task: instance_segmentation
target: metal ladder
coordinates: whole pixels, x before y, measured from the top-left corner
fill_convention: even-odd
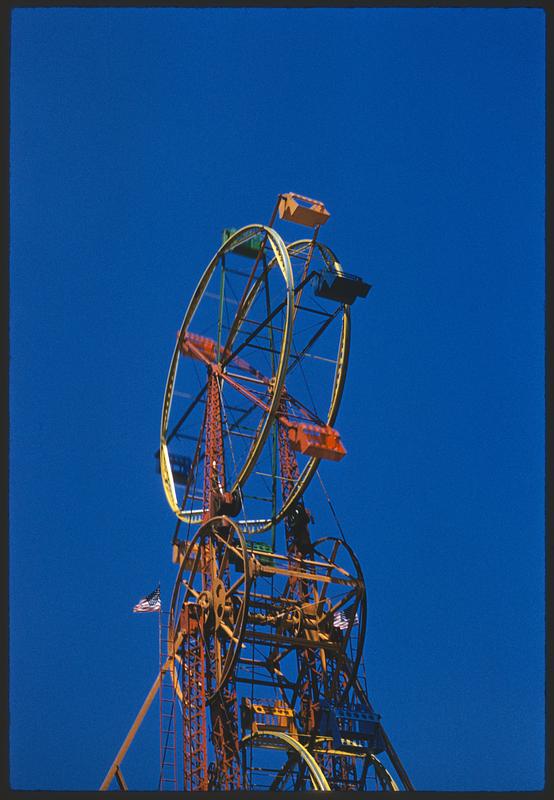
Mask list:
[[[175,661],[173,627],[170,623],[170,612],[161,611],[159,617],[160,670],[167,659],[171,658],[170,667],[160,677],[159,697],[160,703],[160,766],[159,787],[161,791],[177,791],[176,722],[176,695],[174,679],[175,675]]]

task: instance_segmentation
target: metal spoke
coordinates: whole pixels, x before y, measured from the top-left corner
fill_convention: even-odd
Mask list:
[[[243,573],[227,591],[227,595],[231,595],[235,592],[238,587],[244,583],[245,579],[245,577]]]
[[[233,632],[226,623],[220,621],[219,626],[237,646],[239,643],[239,639],[235,637]]]
[[[208,383],[206,382],[204,386],[193,400],[187,409],[179,419],[173,428],[171,432],[167,435],[166,439],[166,443],[169,444],[169,443],[179,430],[182,425],[190,415],[206,391]]]

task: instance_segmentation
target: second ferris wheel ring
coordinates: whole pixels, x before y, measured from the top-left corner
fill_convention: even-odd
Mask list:
[[[178,334],[165,389],[160,436],[160,468],[165,494],[171,508],[181,520],[197,524],[208,515],[221,511],[225,497],[233,504],[250,474],[265,443],[280,402],[289,358],[294,310],[294,283],[289,254],[281,237],[271,228],[258,224],[244,227],[229,236],[210,261],[191,299]],[[208,510],[199,486],[213,486],[214,482],[219,486],[222,499],[221,508]],[[257,252],[253,266],[245,270],[233,257],[246,247]],[[216,437],[216,463],[207,464],[204,457],[206,440]],[[194,455],[185,474],[174,467],[193,451]],[[269,262],[279,269],[269,269]]]

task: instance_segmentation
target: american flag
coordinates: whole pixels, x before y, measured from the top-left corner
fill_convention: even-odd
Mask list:
[[[150,612],[161,611],[160,587],[158,586],[155,590],[139,601],[133,608],[133,612]]]
[[[348,609],[345,613],[344,611],[340,610],[334,612],[334,616],[333,623],[334,627],[344,630],[348,628],[352,614],[352,609]],[[356,611],[354,615],[354,620],[353,624],[359,624],[359,617]]]

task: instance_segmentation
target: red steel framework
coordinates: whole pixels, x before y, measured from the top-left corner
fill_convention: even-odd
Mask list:
[[[339,461],[347,454],[335,423],[346,374],[350,331],[350,305],[371,288],[364,281],[343,271],[332,249],[318,241],[319,230],[331,217],[323,202],[292,193],[279,195],[268,225],[254,225],[225,231],[223,244],[207,267],[188,308],[178,336],[164,397],[159,461],[165,495],[178,520],[173,542],[173,559],[179,568],[169,610],[160,615],[160,672],[100,788],[108,789],[113,781],[126,790],[121,763],[156,692],[160,700],[160,789],[165,790],[348,790],[352,791],[414,789],[368,697],[362,665],[366,617],[365,584],[360,564],[342,532],[313,539],[309,528],[314,523],[303,496],[321,460]],[[190,392],[190,373],[180,394],[193,400],[176,410],[177,366],[193,366],[200,384],[198,392]],[[312,236],[286,244],[272,226],[276,219],[310,228]],[[196,441],[193,458],[169,450],[181,441]],[[269,516],[246,514],[246,509],[266,502],[272,508]],[[236,256],[253,259],[247,272],[228,262]],[[218,313],[204,312],[210,298],[218,299]],[[335,370],[331,378],[318,377],[326,365]],[[177,731],[182,731],[182,753],[178,760]],[[312,389],[327,400],[315,403]],[[283,526],[283,548],[276,540]],[[337,358],[328,357],[334,341]],[[202,331],[189,329],[198,319]]]
[[[180,627],[186,632],[180,653],[183,674],[187,677],[182,681],[183,691],[183,759],[186,764],[183,774],[185,791],[208,790],[208,760],[207,751],[206,702],[204,688],[206,680],[205,665],[205,654],[202,643],[199,618],[192,604],[186,604],[181,611]]]

